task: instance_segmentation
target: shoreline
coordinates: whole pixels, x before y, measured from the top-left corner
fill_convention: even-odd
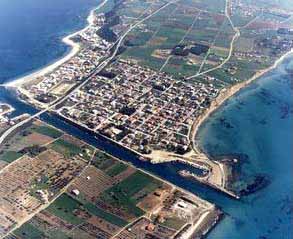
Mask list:
[[[205,157],[204,162],[202,159],[197,161],[189,160],[187,159],[196,156],[196,152],[192,151],[187,153],[183,155],[178,155],[170,152],[157,150],[152,152],[151,154],[143,154],[131,148],[124,145],[120,142],[116,141],[97,131],[93,130],[82,124],[78,122],[72,120],[63,115],[58,114],[58,112],[54,111],[48,111],[53,115],[62,120],[88,133],[107,141],[120,147],[132,153],[141,161],[147,161],[152,164],[157,164],[171,162],[177,162],[177,163],[189,165],[195,168],[204,169],[208,169],[209,167],[214,168],[214,177],[225,177],[221,180],[221,184],[225,182],[226,174],[225,168],[222,165],[222,164],[212,160],[204,154],[201,155]],[[204,184],[237,200],[241,198],[233,191],[226,189],[225,185],[220,185],[214,182],[209,182],[206,178],[195,177],[197,176],[191,178],[196,180],[200,183]]]
[[[264,69],[258,71],[249,79],[242,82],[236,84],[228,88],[223,89],[219,94],[212,102],[210,106],[192,123],[190,131],[188,136],[190,143],[192,147],[191,151],[183,156],[190,159],[192,161],[197,161],[204,162],[212,168],[214,169],[212,174],[213,176],[211,181],[202,182],[204,183],[213,185],[224,192],[226,192],[226,180],[228,179],[227,172],[225,165],[210,158],[207,153],[203,152],[197,144],[196,140],[196,136],[198,132],[200,127],[211,114],[221,106],[224,102],[243,88],[248,85],[254,80],[260,77],[275,68],[285,57],[293,52],[293,48],[289,51],[276,60],[272,65]],[[87,20],[89,24],[83,29],[79,31],[69,35],[62,40],[70,45],[74,45],[70,53],[74,53],[74,50],[78,52],[80,45],[72,40],[70,39],[74,36],[84,31],[93,24],[95,11],[103,6],[109,0],[103,0],[99,6],[90,11],[90,15],[88,16]],[[35,74],[47,74],[46,70],[52,71],[56,68],[56,64],[63,64],[59,62],[66,61],[66,58],[72,58],[71,54],[68,55],[55,63],[34,74],[21,78],[17,81],[12,81],[12,87],[18,87],[18,84],[22,85],[24,80],[28,83],[35,78],[32,77],[36,77],[40,76]],[[176,161],[178,157],[176,154],[172,155],[166,152],[162,155],[156,155],[155,159],[162,162],[171,161]],[[140,155],[149,158],[152,163],[156,162],[153,155]],[[126,147],[120,143],[117,143],[123,147]],[[182,159],[182,160],[187,162],[190,160]],[[131,150],[137,153],[136,150]],[[153,156],[153,157],[147,157],[149,156]]]
[[[162,177],[157,175],[142,168],[137,167],[129,162],[121,159],[103,150],[98,147],[75,136],[47,122],[41,119],[34,119],[38,122],[42,122],[43,124],[53,128],[61,132],[65,135],[68,135],[78,139],[84,143],[91,146],[100,151],[111,157],[116,160],[143,173],[164,183],[179,191],[188,195],[209,206],[199,217],[196,223],[192,227],[189,233],[193,234],[194,233],[200,233],[200,235],[204,237],[208,233],[221,221],[224,212],[218,206],[211,202],[207,200],[202,198],[196,194],[167,180]],[[51,201],[43,205],[30,215],[15,225],[17,226],[13,228],[12,231],[16,230],[40,212],[50,206],[62,193],[62,192],[56,195]],[[2,169],[0,173],[4,170],[22,160],[23,157],[20,157]],[[204,220],[209,217],[209,216],[213,218],[213,223],[209,224]],[[65,189],[69,187],[75,179],[73,179],[70,183],[65,186]],[[85,170],[89,166],[85,166],[82,170],[79,175]],[[202,232],[200,229],[202,226],[206,230]],[[6,234],[7,236],[11,231]],[[131,223],[127,224],[130,225]]]
[[[169,185],[174,188],[182,192],[192,196],[211,205],[209,209],[201,215],[195,225],[193,225],[191,232],[192,234],[196,233],[199,228],[206,225],[206,230],[201,233],[201,237],[203,238],[214,229],[214,228],[222,219],[224,213],[220,207],[212,202],[206,199],[204,199],[197,194],[189,190],[175,184],[159,175],[157,175],[151,171],[145,169],[134,165],[130,162],[126,160],[121,159],[90,143],[80,139],[84,142],[94,147],[104,153],[112,157],[116,160],[129,166],[134,168],[139,171],[148,175]],[[82,125],[54,112],[50,112],[48,113],[54,115],[58,118],[80,129],[85,130],[90,134],[96,138],[99,137],[108,141],[112,144],[114,144],[134,154],[137,158],[137,160],[141,161],[140,157],[144,157],[145,156],[136,151],[128,147],[126,147],[106,136],[96,132],[90,129],[83,125]],[[213,213],[217,214],[212,224],[207,224],[204,220]],[[64,133],[72,136],[73,137],[77,137],[75,136],[40,119],[39,120],[50,126],[62,131]]]
[[[293,54],[293,49],[291,49],[291,50],[282,55],[282,56],[275,61],[273,65],[269,67],[262,70],[257,71],[251,78],[245,81],[238,83],[237,84],[223,90],[220,93],[212,102],[209,108],[203,112],[203,113],[193,124],[190,131],[189,138],[192,145],[192,147],[195,152],[202,153],[209,157],[207,153],[202,150],[196,142],[196,138],[199,130],[202,125],[203,125],[210,115],[211,115],[216,111],[229,99],[241,90],[252,83],[252,82],[266,74],[274,69],[286,58],[290,55]]]
[[[77,54],[80,50],[80,44],[76,42],[74,42],[71,38],[85,31],[94,24],[94,15],[95,11],[99,9],[105,5],[108,1],[109,0],[103,0],[99,5],[91,10],[87,18],[87,24],[85,27],[78,31],[66,36],[62,38],[62,42],[69,46],[71,48],[67,53],[66,51],[65,55],[58,59],[54,61],[50,64],[36,71],[22,77],[18,78],[15,79],[2,84],[2,86],[7,87],[9,87],[18,88],[22,86],[26,83],[28,83],[34,80],[38,77],[44,76],[45,75],[53,71],[60,66],[68,61]]]

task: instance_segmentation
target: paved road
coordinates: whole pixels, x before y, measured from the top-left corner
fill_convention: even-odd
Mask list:
[[[194,75],[187,77],[187,80],[206,74],[221,68],[229,61],[232,55],[234,48],[234,44],[236,40],[240,37],[241,33],[238,27],[236,27],[231,19],[229,12],[230,8],[231,8],[230,4],[230,0],[226,0],[225,15],[227,18],[231,26],[235,32],[235,33],[230,44],[229,54],[228,55],[224,61],[222,61],[222,63],[215,67],[202,72],[200,72]]]
[[[139,21],[130,26],[128,30],[119,38],[115,45],[116,48],[110,56],[100,64],[98,66],[87,78],[72,91],[63,97],[55,101],[47,107],[44,109],[24,120],[18,123],[11,127],[0,136],[0,146],[5,140],[12,132],[26,123],[38,117],[44,113],[52,109],[57,105],[65,101],[77,91],[91,80],[91,77],[98,73],[102,70],[108,65],[110,61],[114,59],[122,43],[125,38],[133,29],[159,12],[170,5],[179,1],[181,0],[175,0],[167,3],[149,15],[145,17]]]

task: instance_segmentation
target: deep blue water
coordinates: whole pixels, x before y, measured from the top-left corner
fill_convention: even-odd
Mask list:
[[[89,143],[139,167],[147,170],[220,206],[227,215],[221,223],[209,234],[208,238],[213,239],[244,239],[249,238],[266,239],[287,239],[292,238],[292,191],[293,187],[292,176],[292,98],[289,88],[293,78],[285,72],[285,67],[292,69],[293,61],[291,57],[270,74],[260,79],[233,98],[211,117],[200,130],[201,146],[211,154],[215,156],[224,154],[228,155],[238,153],[248,154],[248,159],[243,168],[243,179],[248,178],[260,172],[266,174],[271,182],[269,186],[249,196],[244,197],[239,201],[230,198],[210,188],[178,176],[177,172],[179,168],[184,170],[184,165],[169,163],[158,165],[152,165],[138,160],[135,155],[99,137],[95,137],[73,126],[66,123],[54,116],[46,114],[40,118],[45,121]],[[17,109],[17,113],[27,112],[32,113],[36,110],[18,101],[13,94],[2,88],[0,92],[0,100],[10,103]],[[223,117],[235,128],[225,129],[220,122]]]
[[[238,201],[232,199],[210,188],[178,176],[177,171],[186,167],[176,163],[169,163],[158,165],[152,165],[138,160],[135,155],[99,137],[95,137],[77,128],[62,121],[55,116],[44,114],[41,118],[45,121],[110,153],[141,168],[145,169],[214,203],[221,207],[227,214],[224,220],[209,234],[208,239],[255,239],[283,239],[292,238],[292,212],[293,208],[292,199],[292,132],[292,69],[290,77],[288,70],[293,68],[293,57],[287,59],[275,70],[265,77],[263,77],[231,99],[212,116],[199,131],[200,146],[212,156],[238,154],[247,155],[247,161],[243,164],[240,176],[243,181],[248,180],[256,174],[262,173],[268,177],[271,183],[265,188]],[[68,50],[60,41],[63,36],[84,26],[89,9],[96,5],[96,0],[53,0],[49,1],[31,0],[24,0],[16,3],[11,0],[1,0],[0,5],[0,32],[12,31],[8,34],[0,37],[0,79],[4,81],[29,72],[38,68],[60,57]],[[0,87],[0,102],[6,102],[12,104],[17,110],[14,115],[26,112],[30,113],[37,112],[33,108],[19,101],[13,93]],[[12,14],[21,16],[16,18],[12,24],[8,19],[14,19]],[[39,37],[46,39],[47,45],[40,42]],[[18,31],[11,30],[9,26],[15,25]],[[232,127],[223,127],[223,120]],[[21,35],[25,35],[28,40],[22,41]],[[6,67],[2,62],[11,62]],[[30,29],[30,31],[23,31],[23,29]],[[46,34],[50,36],[48,41]]]
[[[86,23],[86,17],[89,13],[90,9],[98,5],[99,0],[23,0],[19,1],[13,0],[0,0],[0,83],[27,74],[40,68],[63,56],[70,48],[61,42],[62,38],[70,33],[82,28]]]
[[[232,98],[205,123],[199,134],[201,147],[211,155],[215,156],[231,154],[245,154],[249,157],[243,165],[241,175],[244,181],[259,173],[266,175],[271,182],[267,187],[243,199],[242,204],[223,204],[224,211],[232,215],[224,220],[210,235],[210,239],[223,238],[281,238],[293,238],[292,226],[293,198],[292,158],[293,143],[292,139],[293,125],[292,117],[293,111],[292,107],[293,103],[292,91],[293,83],[293,57],[291,56],[274,71],[258,80],[250,86]],[[223,125],[223,120],[228,123],[229,127]]]
[[[44,114],[41,119],[113,155],[131,163],[137,167],[147,170],[163,178],[212,202],[221,207],[226,214],[225,218],[220,222],[208,236],[209,239],[288,239],[292,238],[292,212],[293,208],[292,193],[293,188],[292,175],[292,97],[290,87],[292,88],[292,78],[285,69],[293,69],[293,57],[287,59],[275,70],[265,77],[261,78],[247,88],[243,90],[229,101],[214,114],[210,118],[201,129],[199,134],[201,146],[212,156],[238,154],[246,154],[248,158],[243,166],[243,180],[261,172],[267,176],[271,182],[267,187],[255,193],[237,200],[232,199],[208,187],[180,177],[177,173],[179,169],[185,169],[184,165],[176,163],[170,163],[155,165],[139,161],[134,154],[98,136],[94,136],[67,123],[52,115]],[[10,103],[17,109],[17,113],[27,112],[31,113],[36,112],[33,108],[18,101],[13,93],[0,88],[0,100]],[[220,120],[224,118],[233,128],[224,128]]]

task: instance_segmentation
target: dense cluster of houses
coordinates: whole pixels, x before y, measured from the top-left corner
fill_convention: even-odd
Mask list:
[[[81,49],[76,55],[56,69],[50,73],[40,77],[37,80],[37,84],[28,86],[29,93],[40,102],[47,103],[51,102],[59,96],[63,94],[77,83],[89,76],[89,75],[97,66],[101,58],[105,57],[109,54],[109,50],[113,44],[106,41],[98,36],[97,31],[104,23],[105,18],[103,14],[95,16],[92,24],[84,30],[70,38],[75,42],[79,44]]]
[[[94,77],[91,81],[80,90],[73,94],[67,101],[58,111],[63,116],[93,131],[98,132],[127,147],[142,153],[148,153],[153,149],[160,149],[182,153],[188,150],[189,142],[188,136],[193,122],[205,108],[209,106],[211,100],[218,95],[219,91],[213,84],[195,83],[190,84],[185,82],[176,80],[165,73],[160,73],[128,61],[119,60],[112,64],[103,72],[98,76]]]

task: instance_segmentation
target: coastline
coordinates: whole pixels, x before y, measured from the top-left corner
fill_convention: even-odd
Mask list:
[[[91,145],[97,149],[108,155],[112,156],[116,160],[129,166],[137,169],[137,170],[165,183],[176,189],[194,197],[201,201],[205,201],[210,204],[210,208],[206,210],[203,214],[200,215],[198,220],[192,227],[190,231],[192,235],[195,233],[200,233],[201,238],[205,238],[223,218],[224,213],[221,208],[214,203],[200,197],[195,193],[191,191],[177,185],[167,180],[160,176],[139,167],[137,167],[130,162],[119,158],[99,148],[92,144]],[[138,157],[138,160],[142,160],[140,158],[145,156],[138,152],[128,147],[126,147],[106,136],[96,132],[67,118],[54,112],[50,112],[50,114],[54,115],[61,120],[73,125],[78,128],[86,131],[95,137],[100,137],[104,140],[108,141],[112,144],[122,147],[126,150],[132,153]],[[209,217],[211,217],[214,219],[212,224],[208,224],[205,220]],[[204,231],[200,231],[201,227],[203,227],[206,229]],[[54,128],[56,127],[50,124],[46,123],[47,124]],[[68,134],[74,137],[76,137],[72,134]],[[62,132],[66,133],[63,129]],[[151,161],[150,163],[154,164]],[[61,130],[57,128],[56,129]]]
[[[53,62],[53,63],[46,66],[34,72],[27,75],[10,81],[3,84],[2,85],[2,86],[7,87],[19,88],[25,84],[30,82],[38,77],[43,76],[53,71],[60,66],[71,59],[73,57],[80,51],[80,44],[74,42],[71,38],[85,31],[94,24],[94,12],[104,6],[108,1],[109,0],[103,0],[99,5],[91,10],[88,17],[87,18],[87,22],[88,24],[82,29],[69,35],[64,37],[62,40],[62,42],[69,46],[70,46],[71,50],[62,57]]]
[[[240,199],[240,197],[237,193],[226,188],[228,180],[229,169],[225,165],[224,163],[215,160],[211,157],[205,152],[197,145],[196,137],[199,129],[208,117],[213,113],[221,106],[231,97],[237,93],[242,89],[247,86],[255,80],[274,69],[287,57],[293,53],[293,48],[291,50],[285,53],[277,59],[275,61],[271,66],[261,70],[257,71],[252,77],[247,80],[234,85],[221,91],[219,95],[213,100],[210,106],[202,113],[198,119],[194,121],[192,125],[188,136],[190,141],[191,146],[191,150],[185,154],[181,156],[174,154],[158,150],[155,152],[153,151],[151,155],[143,155],[146,157],[151,159],[150,162],[153,163],[161,163],[173,161],[178,161],[187,163],[191,163],[193,166],[198,167],[196,164],[198,162],[205,163],[212,168],[213,173],[212,177],[202,178],[195,176],[190,177],[199,182],[207,185],[232,197],[236,199]]]
[[[235,85],[231,85],[222,89],[216,97],[211,101],[211,105],[204,110],[197,119],[194,119],[190,126],[187,136],[190,140],[189,143],[192,149],[190,150],[192,151],[204,154],[208,158],[216,164],[221,168],[223,173],[226,174],[229,172],[224,168],[222,168],[222,163],[215,160],[215,158],[208,155],[209,150],[204,151],[206,150],[200,147],[199,141],[202,127],[206,127],[208,119],[213,119],[218,112],[222,111],[230,101],[234,101],[240,95],[246,92],[250,91],[251,87],[255,84],[265,81],[270,78],[271,75],[275,74],[275,68],[287,61],[289,57],[291,59],[293,52],[292,48],[289,52],[284,52],[278,57],[273,60],[270,65],[266,67],[255,72],[252,77],[247,77],[245,81],[236,83]],[[92,13],[95,14],[95,10],[88,9],[87,13],[91,12],[90,15],[84,17],[84,23],[81,30],[59,39],[58,41],[63,40],[61,41],[70,46],[63,56],[52,61],[48,64],[35,71],[7,82],[2,85],[7,88],[11,87],[12,90],[24,90],[24,86],[27,84],[33,84],[40,77],[44,75],[49,74],[68,61],[82,50],[82,46],[72,40],[74,36],[79,34],[90,26],[92,26],[89,19]],[[226,207],[228,216],[235,224],[242,221],[242,225],[247,222],[242,218],[241,210],[240,213],[236,209],[234,214],[229,214],[229,209],[241,205],[241,209],[242,207],[241,203],[246,203],[246,198],[239,200],[240,202],[239,204],[235,204],[232,201],[230,205],[226,205],[226,196],[223,200],[220,195],[218,201],[213,199],[214,194],[211,193],[212,196],[208,195],[206,201],[214,203],[222,209],[226,212]],[[207,220],[208,215],[204,213],[200,217],[199,222],[195,224],[196,231],[200,229],[201,225],[205,224],[208,225]],[[214,187],[211,183],[210,185],[197,179],[185,177],[187,182],[193,180],[212,187],[218,191],[223,192],[220,188]],[[105,138],[112,143],[120,147],[135,153],[138,153],[118,143],[110,138]],[[188,192],[201,198],[201,199],[206,198],[201,195],[202,193],[205,197],[205,191],[197,194],[196,190],[185,191]],[[152,170],[150,170],[151,174],[147,169],[142,169],[138,168],[138,169],[155,177],[157,175],[152,173]],[[185,181],[182,182],[178,179],[178,185],[182,185],[182,190],[185,190],[185,185]],[[215,227],[221,219],[218,219],[212,226],[207,233],[211,231],[213,227]],[[122,162],[134,167],[131,163],[127,163],[124,159],[116,159]],[[101,0],[99,4],[103,3],[102,7],[109,0]],[[164,175],[162,176],[158,176],[157,178],[164,181]],[[59,115],[49,110],[47,114],[54,114]],[[75,122],[69,120],[67,121],[71,124]],[[81,129],[86,126],[81,124],[80,123]],[[203,138],[209,138],[206,133]],[[168,184],[173,184],[167,180],[171,179],[166,179]],[[225,200],[224,206],[220,203]],[[179,187],[181,186],[176,186],[177,182],[174,183],[175,187]],[[191,182],[190,184],[194,185],[196,182]],[[203,234],[203,238],[206,238],[206,234]],[[22,101],[27,103],[28,102],[19,98]],[[54,65],[60,61],[62,62],[56,65]],[[52,68],[47,71],[45,70],[48,68]],[[166,158],[166,163],[168,159],[172,159],[171,158]],[[72,53],[75,49],[76,53]],[[257,225],[257,221],[253,222]],[[64,129],[64,132],[67,132],[66,129]],[[216,194],[216,195],[218,199],[218,194]],[[248,88],[244,87],[251,86]],[[111,153],[110,155],[114,157]],[[256,212],[255,215],[258,216]],[[87,23],[85,20],[86,17]],[[190,183],[186,183],[188,185]],[[246,213],[246,211],[242,210]],[[249,218],[253,218],[252,216]],[[229,101],[227,100],[232,99]],[[60,130],[59,128],[56,129]],[[153,163],[152,161],[149,162]]]
[[[192,145],[193,150],[198,153],[201,153],[206,154],[206,152],[203,152],[197,144],[196,141],[196,137],[198,133],[199,129],[202,125],[207,119],[207,118],[217,110],[231,97],[237,93],[245,87],[249,85],[254,81],[274,69],[287,57],[292,54],[293,54],[293,49],[291,49],[291,50],[282,55],[282,56],[275,61],[273,65],[257,72],[249,79],[232,86],[231,87],[221,91],[219,95],[213,100],[209,108],[202,113],[201,115],[193,124],[190,131],[189,138]]]
[[[195,233],[203,237],[207,235],[221,220],[224,213],[219,207],[213,203],[201,198],[196,194],[165,179],[157,175],[142,168],[135,167],[134,165],[129,162],[116,157],[101,149],[92,144],[80,139],[84,143],[91,146],[96,150],[98,150],[102,152],[116,160],[143,173],[148,175],[151,177],[163,182],[168,185],[175,189],[188,195],[196,199],[206,205],[207,207],[199,216],[197,220],[192,226],[186,233],[191,235]],[[52,198],[52,200],[36,209],[37,210],[22,220],[18,222],[12,230],[6,233],[5,236],[19,228],[31,219],[36,215],[50,206],[66,189],[72,185],[76,178],[75,178],[64,187],[61,191]],[[58,128],[53,125],[46,122],[41,119],[35,119],[36,121],[41,122],[45,125],[53,128],[61,132],[65,135],[69,135],[75,138],[77,137],[72,134],[68,133],[62,129]],[[2,169],[0,173],[5,169],[12,166],[14,164],[16,164],[24,158],[20,157]],[[78,177],[91,165],[89,164],[76,176]],[[208,224],[208,219],[212,220],[212,224]],[[131,222],[128,224],[126,225],[131,225]]]
[[[199,118],[195,120],[191,126],[190,130],[189,135],[190,142],[192,146],[192,152],[183,156],[189,157],[193,163],[197,161],[204,162],[212,167],[213,174],[213,183],[216,187],[225,192],[226,180],[228,180],[228,174],[225,165],[219,162],[213,160],[209,158],[207,154],[201,151],[197,145],[195,138],[200,127],[210,114],[211,114],[216,110],[228,99],[233,95],[256,79],[269,71],[273,69],[289,54],[293,52],[292,50],[291,50],[275,61],[275,63],[271,66],[256,72],[254,76],[247,80],[222,90],[218,96],[214,99],[209,107],[201,114]],[[22,85],[32,80],[40,74],[42,75],[53,70],[57,67],[58,63],[60,64],[64,61],[69,57],[69,59],[72,57],[71,54],[75,55],[74,51],[79,52],[80,44],[74,42],[71,38],[76,35],[85,30],[93,24],[94,20],[94,12],[98,9],[102,7],[108,0],[104,0],[97,8],[91,10],[90,14],[87,19],[88,23],[89,23],[87,27],[64,38],[63,41],[70,45],[73,45],[73,47],[70,54],[53,64],[36,73],[20,79],[7,84],[7,86],[17,87]],[[158,155],[157,160],[162,160],[162,162],[168,161],[172,161],[177,160],[177,155],[174,156],[169,154]],[[182,159],[185,161],[189,161],[190,160]],[[150,161],[155,162],[154,159]],[[151,157],[148,158],[152,159]]]

